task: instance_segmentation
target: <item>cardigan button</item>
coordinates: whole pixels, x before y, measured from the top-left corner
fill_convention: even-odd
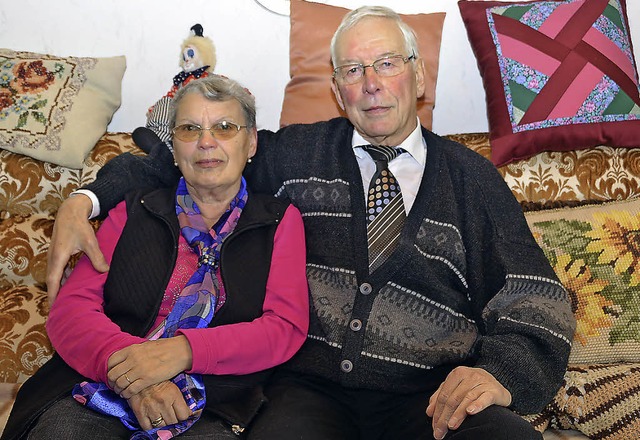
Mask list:
[[[344,360],[340,362],[340,367],[343,372],[348,373],[352,371],[353,369],[353,363],[349,360]]]
[[[361,284],[359,288],[359,291],[364,295],[368,295],[372,292],[372,288],[371,284],[364,282],[366,283]]]
[[[362,328],[362,321],[358,319],[353,319],[350,323],[350,329],[355,332],[357,332],[361,330]]]

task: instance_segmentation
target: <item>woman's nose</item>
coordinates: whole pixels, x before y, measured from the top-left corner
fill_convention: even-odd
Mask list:
[[[203,148],[213,148],[218,146],[218,142],[216,138],[212,134],[210,129],[202,129],[202,131],[198,141],[198,147]]]

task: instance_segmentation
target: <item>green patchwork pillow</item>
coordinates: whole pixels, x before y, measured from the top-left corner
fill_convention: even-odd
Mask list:
[[[640,283],[640,198],[601,204],[526,213],[526,217],[534,236],[545,253],[559,278],[569,292],[577,321],[577,326],[569,362],[587,364],[593,363],[640,362],[640,309],[639,305]]]

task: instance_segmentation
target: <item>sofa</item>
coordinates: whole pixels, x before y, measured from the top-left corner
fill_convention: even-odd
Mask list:
[[[579,151],[544,153],[500,167],[499,171],[522,206],[532,230],[570,294],[578,323],[568,370],[562,387],[542,413],[525,417],[548,439],[640,439],[640,356],[637,301],[634,295],[640,288],[640,148],[623,149],[602,146]],[[0,429],[4,427],[18,387],[53,354],[44,328],[48,307],[45,280],[47,250],[57,209],[70,192],[94,179],[99,168],[110,159],[123,152],[141,154],[128,133],[107,133],[102,136],[79,169],[66,168],[0,149]],[[470,133],[447,136],[486,157],[491,155],[488,133]],[[612,232],[608,240],[596,231],[598,225],[604,225],[603,231]],[[610,288],[614,280],[622,284],[613,294]],[[601,257],[613,250],[618,257]]]
[[[522,207],[534,235],[570,295],[578,325],[564,382],[553,399],[541,413],[525,416],[548,440],[590,438],[609,440],[640,440],[640,235],[640,99],[625,0],[590,1],[579,21],[568,20],[582,1],[561,0],[560,20],[547,12],[549,1],[530,2],[528,15],[520,2],[460,1],[460,11],[448,12],[447,22],[461,18],[482,78],[487,104],[488,133],[460,133],[447,136],[493,161]],[[134,144],[129,133],[104,133],[119,105],[125,65],[125,57],[97,58],[56,57],[0,49],[0,147],[0,197],[0,432],[4,426],[18,388],[53,354],[44,328],[48,308],[45,281],[47,251],[57,208],[73,190],[90,182],[104,163],[122,152],[142,153]],[[332,93],[329,41],[347,9],[317,2],[291,0],[289,81],[284,92],[280,125],[329,119],[341,114]],[[465,98],[473,84],[452,35],[446,32],[445,13],[404,14],[402,18],[417,31],[421,56],[425,64],[425,93],[418,103],[420,122],[431,128],[440,59],[456,59],[456,89],[442,89],[441,103],[454,93]],[[541,44],[536,30],[548,18],[546,29],[556,29],[561,39],[545,38]],[[597,66],[602,75],[589,71],[590,83],[581,75],[576,56],[587,66]],[[571,56],[551,62],[563,68],[550,69],[548,61],[537,67],[543,48],[546,61],[565,52]],[[263,68],[254,83],[274,84]],[[551,81],[551,93],[542,86],[559,71],[561,83]],[[569,35],[579,51],[561,47]],[[563,91],[561,102],[572,104],[557,110],[556,102]],[[54,146],[49,137],[61,138],[61,147]],[[132,81],[130,89],[139,89],[142,83]],[[585,93],[583,85],[591,84],[593,93]],[[530,106],[535,117],[525,117]],[[596,146],[603,143],[626,148]],[[535,73],[527,68],[534,61]],[[467,108],[477,110],[470,100]]]
[[[100,139],[85,160],[81,168],[68,168],[39,160],[23,155],[0,149],[0,432],[3,430],[16,393],[20,385],[51,357],[53,351],[44,327],[48,311],[48,304],[45,279],[46,275],[47,251],[57,209],[71,192],[95,179],[97,171],[110,159],[123,152],[141,153],[127,133],[108,133]]]

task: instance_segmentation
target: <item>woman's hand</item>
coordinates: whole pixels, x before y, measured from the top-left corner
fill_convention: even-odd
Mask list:
[[[189,370],[192,364],[192,355],[191,348],[186,337],[181,335],[171,338],[164,338],[132,345],[116,352],[110,356],[108,363],[108,385],[117,393],[127,400],[148,387],[171,379],[180,373]]]
[[[495,377],[484,369],[460,366],[452,370],[445,380],[431,397],[426,412],[433,420],[434,437],[438,440],[442,439],[448,431],[457,429],[466,417],[477,413],[492,405],[497,405],[506,407],[511,404],[511,394]]]
[[[128,403],[135,415],[142,429],[146,431],[151,429],[173,424],[187,419],[191,414],[190,410],[183,397],[181,392],[173,382],[167,381],[153,385],[145,389],[128,399]]]

